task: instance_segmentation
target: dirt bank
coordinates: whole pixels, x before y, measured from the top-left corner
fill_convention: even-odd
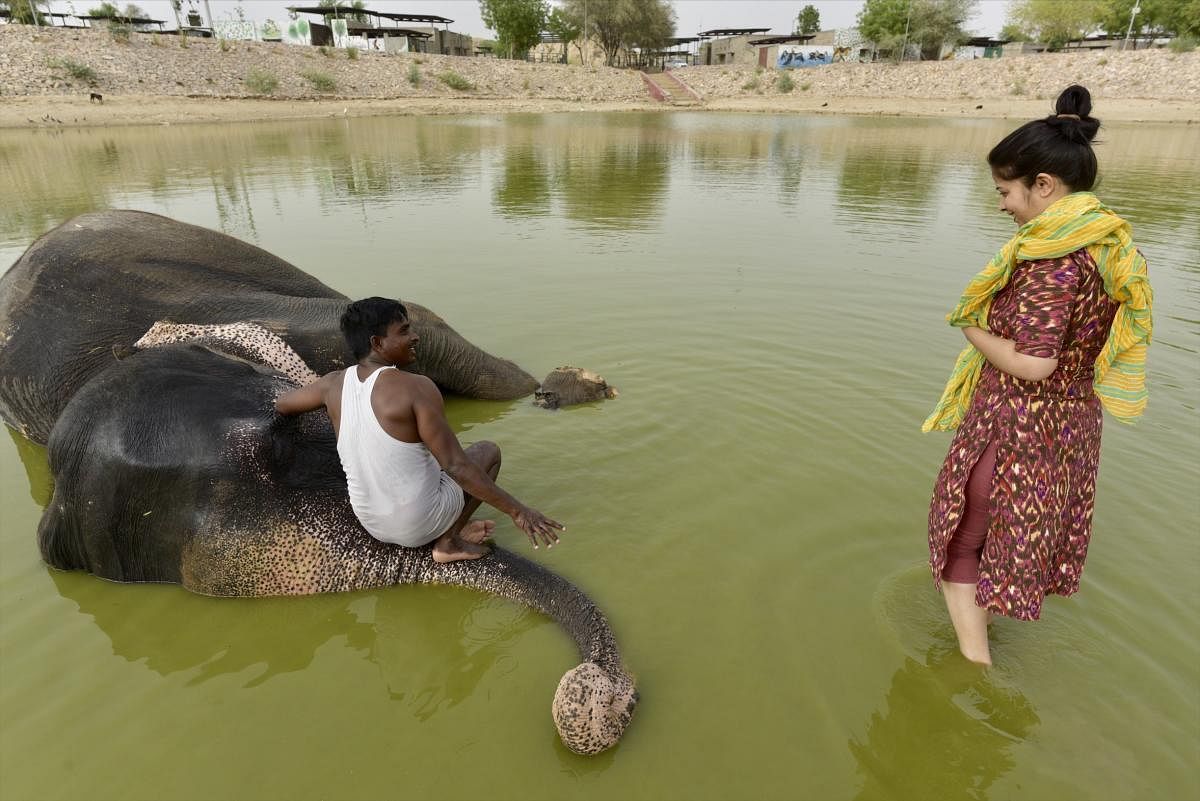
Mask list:
[[[669,109],[651,99],[636,71],[429,55],[363,53],[352,59],[345,51],[265,43],[188,40],[185,48],[177,37],[135,34],[123,43],[104,30],[84,31],[0,25],[0,127],[50,127],[285,119],[340,115],[481,113]],[[1094,91],[1098,115],[1107,120],[1200,121],[1200,53],[1176,54],[1161,50],[1118,54],[1083,53],[1016,57],[992,60],[882,64],[841,64],[786,73],[794,85],[790,92],[778,91],[785,72],[735,66],[690,67],[676,72],[704,99],[700,108],[719,111],[944,116],[1030,117],[1046,113],[1050,100],[1067,83],[1078,80]],[[249,80],[255,71],[277,82],[268,97]],[[89,103],[93,90],[105,96],[103,104]],[[454,89],[452,73],[470,86]]]

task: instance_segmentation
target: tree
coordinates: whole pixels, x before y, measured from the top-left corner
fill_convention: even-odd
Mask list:
[[[1135,0],[1102,0],[1098,12],[1097,22],[1100,28],[1110,35],[1123,37],[1131,30],[1133,36],[1148,34],[1186,36],[1200,35],[1200,0],[1142,0],[1138,5],[1138,13],[1134,15]],[[1130,30],[1131,17],[1133,22]]]
[[[800,11],[795,22],[795,32],[804,35],[815,33],[820,30],[820,18],[819,11],[812,5],[810,4],[803,7]]]
[[[977,0],[867,0],[858,17],[858,26],[863,36],[872,41],[882,50],[891,51],[897,58],[903,58],[903,52],[908,42],[919,45],[923,58],[938,58],[943,44],[956,44],[965,39],[964,23],[976,5]]]
[[[917,43],[920,48],[922,57],[928,59],[939,59],[944,45],[956,46],[966,40],[967,36],[963,26],[976,5],[976,0],[916,0],[912,5],[910,24],[909,40]]]
[[[566,63],[568,59],[568,47],[570,43],[579,39],[582,32],[582,22],[562,8],[555,7],[551,10],[546,23],[546,30],[561,41],[563,48],[562,62]]]
[[[645,50],[660,49],[675,33],[675,13],[668,0],[564,0],[564,9],[573,16],[582,19],[586,8],[587,24],[583,34],[585,38],[594,39],[604,52],[607,64],[613,66],[620,49],[636,47]]]
[[[898,58],[902,57],[903,43],[910,25],[911,0],[866,0],[857,17],[859,31],[863,37],[875,43],[880,50],[890,51]]]
[[[545,27],[547,21],[549,9],[545,0],[480,0],[481,16],[485,25],[497,32],[499,45],[497,56],[503,54],[510,58],[524,59],[528,51],[540,41],[541,32]]]
[[[1031,37],[1022,30],[1020,26],[1010,22],[1003,27],[999,34],[999,39],[1008,42],[1025,42],[1032,41]]]
[[[122,15],[120,10],[114,3],[108,2],[102,2],[98,7],[90,9],[87,13],[93,17],[111,19],[118,17]]]
[[[1015,0],[1009,10],[1009,21],[1034,40],[1044,43],[1052,50],[1061,49],[1067,42],[1080,40],[1097,28],[1102,10],[1102,0]]]
[[[30,24],[43,25],[47,24],[45,19],[44,12],[37,6],[44,5],[49,5],[45,2],[29,2],[29,0],[0,0],[0,8],[8,8],[10,22],[14,24]]]

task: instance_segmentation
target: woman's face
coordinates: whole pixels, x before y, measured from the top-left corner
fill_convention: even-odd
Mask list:
[[[1039,173],[1031,186],[1026,186],[1022,179],[1005,180],[993,172],[993,179],[1000,198],[1000,210],[1010,215],[1020,227],[1040,214],[1054,202],[1069,193],[1066,187],[1056,178],[1044,173]]]

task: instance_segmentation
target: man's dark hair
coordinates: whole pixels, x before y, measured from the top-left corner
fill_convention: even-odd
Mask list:
[[[399,301],[378,297],[371,297],[351,303],[341,316],[340,327],[356,361],[361,359],[371,352],[371,336],[385,336],[390,323],[408,321],[408,311]]]
[[[1091,143],[1101,125],[1099,120],[1089,116],[1092,106],[1090,94],[1082,85],[1071,85],[1056,100],[1055,114],[1025,124],[1011,133],[995,146],[988,155],[988,161],[996,175],[1005,180],[1019,180],[1031,187],[1038,173],[1056,176],[1072,191],[1090,191],[1095,183],[1097,172],[1097,162]]]

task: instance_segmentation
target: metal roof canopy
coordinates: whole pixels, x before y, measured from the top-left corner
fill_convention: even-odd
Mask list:
[[[161,20],[142,17],[129,17],[121,15],[111,15],[113,16],[84,14],[85,15],[75,15],[78,19],[91,20],[113,20],[128,24],[152,24],[163,25],[166,20]]]
[[[794,34],[790,35],[784,35],[767,37],[748,40],[751,45],[763,46],[793,42],[805,42],[814,38],[816,34]]]
[[[451,24],[455,20],[436,15],[406,14],[374,11],[367,9],[354,9],[349,6],[326,7],[322,6],[310,7],[292,6],[287,9],[295,13],[314,14],[324,16],[353,17],[364,16],[387,19],[399,22],[419,22],[437,24]]]
[[[1009,43],[1010,40],[995,39],[990,37],[974,37],[967,40],[964,44],[968,46],[982,47],[999,46]]]
[[[769,32],[770,28],[740,28],[738,29],[714,29],[707,31],[700,32],[697,38],[703,38],[724,37],[742,35],[750,35]]]
[[[685,44],[699,41],[701,37],[698,36],[694,37],[672,37],[666,40],[669,43],[673,45]]]

